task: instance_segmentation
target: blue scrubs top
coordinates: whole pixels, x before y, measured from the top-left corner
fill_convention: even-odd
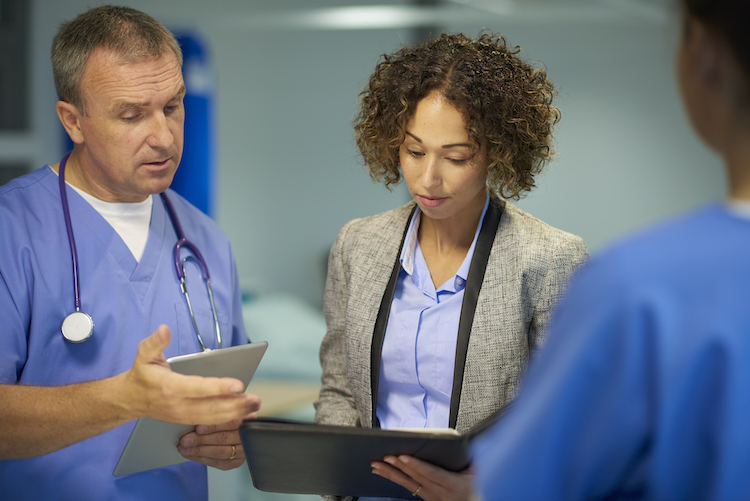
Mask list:
[[[735,500],[750,498],[750,220],[734,215],[721,204],[713,204],[634,237],[592,259],[573,282],[551,325],[548,341],[530,365],[514,405],[489,433],[478,440],[474,451],[480,495],[486,501],[509,499],[576,499]]]
[[[3,348],[0,352],[0,384],[62,385],[111,377],[131,368],[140,341],[152,334],[161,323],[170,326],[172,341],[163,354],[168,357],[201,351],[177,278],[171,253],[177,237],[161,199],[155,196],[147,245],[139,263],[122,240],[100,214],[69,186],[67,193],[78,253],[81,309],[92,316],[96,325],[92,337],[77,345],[66,341],[60,332],[61,322],[74,308],[71,254],[62,212],[57,175],[47,166],[0,187],[0,332]],[[133,427],[132,422],[53,453],[32,459],[0,461],[0,493],[9,499],[207,499],[207,467],[191,462],[122,477],[113,477],[113,471]],[[234,258],[226,234],[210,219],[170,189],[169,194],[186,235],[200,250],[208,265],[225,347],[248,342],[241,316],[241,298]],[[188,262],[187,280],[199,327],[208,348],[216,347],[210,304],[199,269]]]

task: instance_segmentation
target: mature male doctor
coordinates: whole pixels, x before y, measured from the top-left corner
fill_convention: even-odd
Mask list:
[[[229,242],[217,225],[168,188],[179,163],[183,147],[184,95],[180,49],[172,35],[157,21],[134,9],[106,6],[94,8],[61,26],[51,52],[58,95],[57,114],[75,145],[71,154],[55,165],[46,166],[0,188],[0,424],[0,491],[4,499],[207,499],[206,464],[224,469],[240,466],[245,459],[236,430],[242,418],[250,417],[261,406],[258,396],[244,394],[240,380],[181,376],[171,371],[164,358],[217,347],[215,315],[225,346],[246,343],[235,264]],[[180,441],[179,452],[193,461],[123,477],[111,475],[136,418],[145,416],[199,427]],[[198,251],[182,252],[193,313],[189,312],[178,281],[173,251],[180,228]],[[200,256],[210,269],[214,306],[209,299]],[[60,332],[65,317],[80,310],[90,315],[74,314],[70,332]],[[167,191],[171,201],[155,195]]]

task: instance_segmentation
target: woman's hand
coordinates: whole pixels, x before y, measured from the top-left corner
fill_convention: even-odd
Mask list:
[[[472,490],[473,475],[470,468],[456,474],[410,456],[400,455],[402,456],[386,456],[383,462],[374,461],[371,465],[374,473],[394,482],[402,486],[411,492],[413,496],[422,498],[426,501],[467,501],[472,497],[473,489]]]

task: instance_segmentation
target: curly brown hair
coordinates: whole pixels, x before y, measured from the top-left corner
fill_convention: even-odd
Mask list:
[[[487,186],[491,193],[510,199],[518,199],[534,187],[534,176],[540,172],[552,155],[552,129],[560,118],[560,111],[551,104],[555,93],[553,84],[547,79],[545,71],[533,67],[519,58],[520,47],[510,47],[502,35],[484,33],[474,40],[462,34],[444,35],[412,47],[404,47],[395,53],[382,55],[366,89],[359,95],[360,109],[354,123],[357,145],[373,180],[384,183],[389,188],[400,181],[399,148],[405,137],[406,124],[414,113],[418,102],[433,91],[438,91],[464,115],[469,133],[477,151],[484,143],[487,147]]]

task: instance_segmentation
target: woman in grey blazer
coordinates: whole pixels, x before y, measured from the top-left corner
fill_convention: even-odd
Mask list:
[[[502,37],[485,34],[474,40],[461,35],[447,35],[382,57],[361,98],[361,109],[354,126],[359,148],[373,178],[389,187],[403,177],[414,200],[401,208],[346,224],[330,252],[324,309],[328,330],[321,347],[322,387],[316,406],[316,422],[352,426],[394,428],[452,427],[463,433],[507,404],[516,393],[519,377],[531,352],[542,343],[550,312],[576,267],[588,256],[582,239],[548,225],[508,203],[534,187],[534,178],[551,156],[552,129],[560,114],[552,104],[553,89],[544,72],[524,63]],[[471,472],[450,473],[412,458],[389,457],[373,464],[373,471],[427,500],[468,497]]]

